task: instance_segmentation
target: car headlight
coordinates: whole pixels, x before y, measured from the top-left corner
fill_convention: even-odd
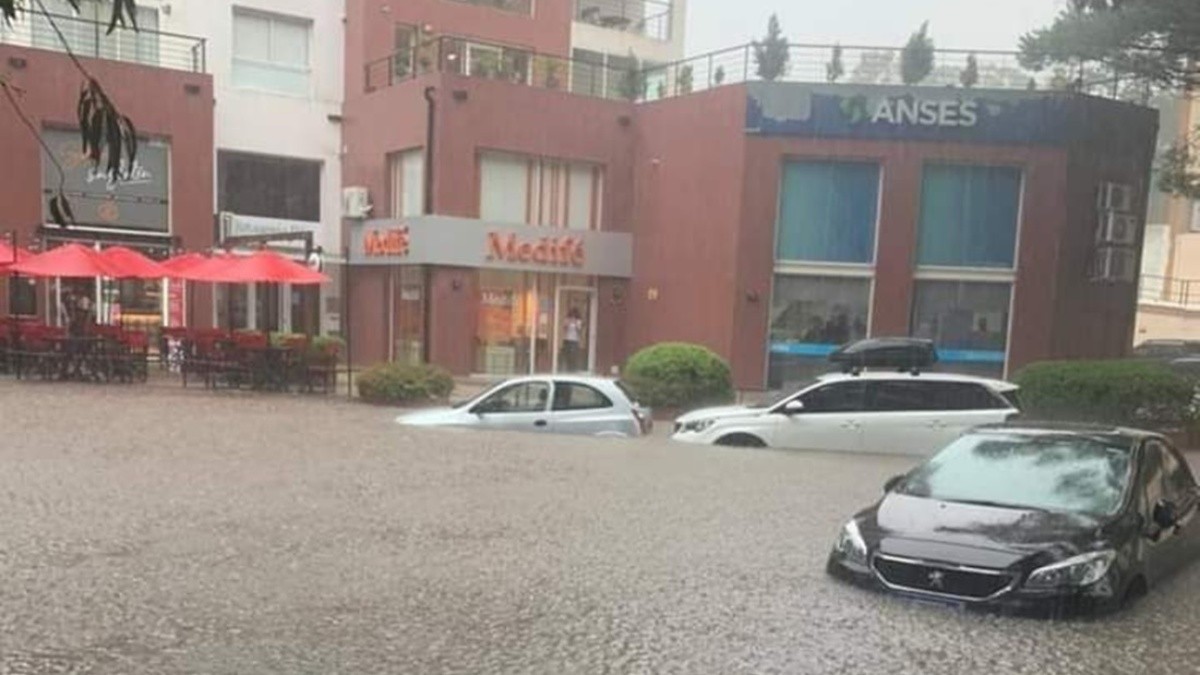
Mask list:
[[[716,420],[712,419],[703,419],[686,422],[682,426],[682,431],[697,433],[701,433],[714,425]]]
[[[867,547],[856,521],[851,519],[842,529],[834,545],[834,552],[841,560],[863,566],[867,566]]]
[[[1046,589],[1089,586],[1101,580],[1108,572],[1117,555],[1113,550],[1102,550],[1073,557],[1038,569],[1031,573],[1025,584],[1027,588]]]

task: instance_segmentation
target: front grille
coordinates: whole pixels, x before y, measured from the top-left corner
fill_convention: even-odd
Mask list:
[[[1006,572],[930,564],[919,561],[876,555],[873,562],[876,573],[888,585],[898,589],[947,595],[973,600],[981,600],[991,598],[1009,587],[1014,577]]]

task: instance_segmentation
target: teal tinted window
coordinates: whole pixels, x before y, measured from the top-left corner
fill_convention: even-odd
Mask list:
[[[918,249],[918,265],[1013,268],[1014,262],[1022,173],[1016,168],[944,165],[928,165],[924,171]]]
[[[874,258],[880,168],[875,164],[835,162],[789,162],[784,166],[777,244],[777,258],[783,260],[848,263],[872,263]]]

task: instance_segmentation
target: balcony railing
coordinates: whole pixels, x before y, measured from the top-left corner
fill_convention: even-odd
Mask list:
[[[447,72],[612,99],[653,101],[732,84],[762,80],[752,44],[731,48],[668,64],[637,69],[610,65],[625,58],[595,54],[596,60],[541,55],[528,50],[445,35],[414,48],[366,64],[366,87],[369,92],[429,72]],[[1077,91],[1100,96],[1144,100],[1150,93],[1147,88],[1087,65],[1068,71],[1035,72],[1022,68],[1015,52],[991,51],[937,50],[931,74],[913,86],[947,88],[969,86],[993,89],[1027,89]],[[900,64],[901,48],[819,45],[790,45],[788,66],[777,82],[901,85]],[[974,83],[967,75],[972,56],[976,63]],[[835,50],[841,50],[841,60],[835,61]],[[840,61],[841,73],[834,64]]]
[[[457,37],[442,36],[408,50],[398,51],[387,57],[370,62],[365,66],[365,87],[368,92],[391,86],[424,74],[440,72],[501,81],[538,88],[566,91],[581,95],[615,99],[633,99],[628,82],[640,78],[640,72],[613,68],[600,63],[543,54],[515,47]]]
[[[1085,64],[1069,69],[1031,71],[1021,66],[1016,52],[985,50],[935,50],[933,68],[929,75],[912,86],[935,87],[966,87],[969,60],[974,57],[976,64],[976,79],[968,86],[996,89],[1042,89],[1069,90],[1117,98],[1145,99],[1150,95],[1145,87],[1122,79],[1105,69]],[[788,64],[777,82],[903,85],[900,67],[902,48],[862,46],[794,44],[788,46]],[[646,69],[646,78],[650,84],[647,93],[648,100],[686,94],[724,85],[761,80],[753,43]],[[834,59],[835,51],[840,51],[840,59]]]
[[[1186,279],[1148,275],[1144,275],[1140,278],[1139,287],[1139,303],[1196,311],[1200,311],[1200,280]]]
[[[533,0],[453,0],[457,2],[474,5],[494,8],[499,10],[518,14],[531,15],[532,13]]]
[[[672,3],[654,0],[576,0],[576,21],[614,30],[631,32],[662,41],[669,41],[672,36]]]
[[[62,36],[60,39],[47,17],[39,12],[26,11],[21,20],[9,26],[0,21],[0,43],[64,52],[68,45],[71,52],[82,58],[93,58],[141,64],[154,67],[202,73],[206,71],[206,39],[155,30],[117,27],[110,35],[107,31],[109,24],[67,15],[49,14]]]

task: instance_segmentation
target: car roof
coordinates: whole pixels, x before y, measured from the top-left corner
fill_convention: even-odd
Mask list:
[[[972,432],[1019,434],[1033,436],[1059,436],[1068,435],[1097,440],[1110,443],[1114,442],[1127,444],[1131,447],[1147,440],[1167,440],[1160,433],[1133,428],[1110,425],[1053,421],[1039,421],[1023,420],[976,427]]]
[[[1018,386],[1012,383],[1001,380],[968,375],[940,372],[921,372],[915,375],[908,372],[898,372],[894,370],[877,370],[873,371],[864,371],[858,374],[848,373],[830,373],[817,378],[820,382],[825,383],[849,380],[887,381],[898,380],[908,380],[950,382],[962,382],[980,384],[996,392],[1007,392],[1017,390]]]

